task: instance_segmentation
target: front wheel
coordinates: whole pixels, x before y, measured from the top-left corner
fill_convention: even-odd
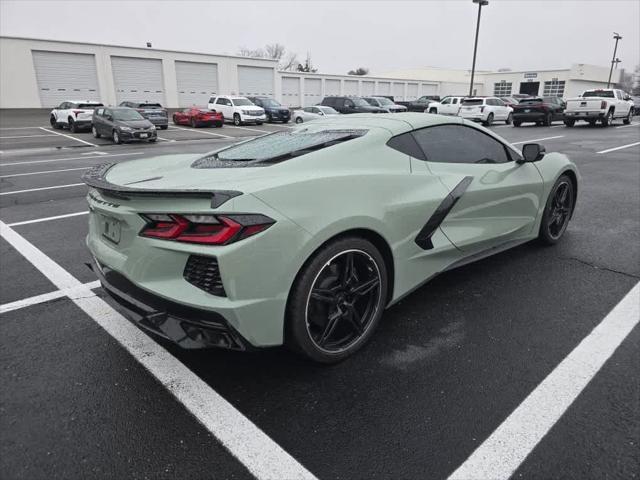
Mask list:
[[[561,175],[555,184],[547,200],[540,227],[539,238],[542,242],[548,245],[556,244],[561,238],[565,232],[575,207],[574,202],[574,186],[572,180],[566,175]]]
[[[122,142],[122,140],[117,130],[114,130],[112,134],[112,139],[115,144],[121,144]]]
[[[179,124],[178,123],[177,117],[174,115],[173,114],[172,120],[175,125]]]
[[[623,120],[623,124],[628,125],[631,123],[632,119],[632,111],[630,110],[627,116]]]
[[[565,119],[564,122],[565,126],[569,127],[573,127],[575,124],[575,120],[571,119]]]
[[[263,122],[256,122],[256,125],[259,126],[263,124]]]
[[[303,119],[301,117],[297,117],[295,120],[296,125],[297,124],[299,124],[303,123]]]
[[[197,123],[195,119],[195,118],[192,117],[190,121],[190,124],[192,128],[197,128]]]
[[[552,124],[552,115],[551,113],[547,113],[544,120],[543,125],[546,126],[551,126]]]
[[[488,126],[487,127],[492,125],[494,117],[493,113],[489,113],[488,117],[487,118],[483,123],[484,126]]]
[[[360,237],[346,237],[332,242],[323,247],[304,265],[296,278],[288,301],[286,321],[286,342],[289,347],[311,360],[326,364],[339,362],[356,352],[371,338],[382,316],[386,301],[388,288],[388,275],[382,255],[372,243]]]
[[[505,124],[508,125],[510,125],[512,122],[513,118],[511,113],[509,113],[509,114],[506,120],[505,119]]]
[[[437,114],[438,113],[436,108],[431,108],[428,113],[435,114]]]
[[[94,138],[100,138],[101,135],[100,134],[97,129],[95,125],[93,125],[92,128],[92,134]]]
[[[75,133],[78,131],[77,126],[73,119],[69,118],[68,123],[70,132]]]
[[[270,114],[267,114],[266,119],[267,122],[269,123],[273,123],[273,120]]]
[[[514,127],[520,127],[521,125],[521,121],[514,121],[513,124]]]
[[[241,118],[239,114],[238,113],[234,113],[233,117],[233,121],[234,125],[239,126],[242,124]]]

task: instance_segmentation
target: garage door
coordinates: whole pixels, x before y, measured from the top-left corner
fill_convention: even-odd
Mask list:
[[[180,107],[199,106],[206,106],[210,97],[218,94],[218,71],[217,64],[212,64],[192,62],[175,61],[178,95],[178,102]]]
[[[345,94],[345,95],[349,95],[354,96],[358,95],[358,81],[350,80],[345,80],[344,84]]]
[[[437,93],[437,85],[427,84],[421,84],[421,95],[436,95]]]
[[[116,99],[117,103],[124,101],[155,102],[165,104],[164,93],[164,86],[162,70],[162,62],[158,59],[151,59],[127,57],[120,57],[112,56],[111,60],[116,92]]]
[[[40,99],[42,107],[52,107],[69,100],[101,100],[98,85],[96,66],[94,55],[86,54],[66,53],[42,51],[33,51],[32,53]]]
[[[377,94],[380,95],[391,95],[391,86],[390,82],[378,82],[378,89]]]
[[[341,95],[340,88],[340,80],[328,79],[326,80],[325,81],[325,95],[328,96],[337,95]]]
[[[365,96],[371,96],[375,94],[375,82],[371,81],[363,81],[362,84],[362,95]]]
[[[245,66],[238,66],[239,94],[245,96],[264,96],[273,97],[274,93],[274,72],[273,68]]]
[[[418,84],[413,83],[409,83],[407,86],[407,96],[406,100],[413,100],[418,98]]]
[[[323,98],[322,95],[322,90],[321,79],[304,78],[304,101],[302,106],[310,106],[315,105],[321,102]]]
[[[393,85],[393,93],[394,99],[403,101],[404,97],[404,83],[400,83],[394,82]]]
[[[285,106],[292,107],[297,107],[301,106],[300,97],[300,82],[299,78],[295,77],[282,77],[282,102]]]

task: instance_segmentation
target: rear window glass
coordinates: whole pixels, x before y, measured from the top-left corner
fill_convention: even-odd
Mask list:
[[[528,104],[532,104],[543,103],[543,100],[540,98],[529,98],[521,100],[519,104],[523,105]]]
[[[161,104],[157,103],[141,103],[140,105],[139,103],[139,108],[162,108]]]
[[[77,104],[77,108],[86,109],[94,109],[100,107],[104,106],[103,105],[102,103],[79,103],[81,104]]]
[[[339,129],[341,130],[306,131],[308,130],[279,132],[267,135],[221,150],[197,160],[192,164],[192,168],[217,168],[251,166],[274,163],[347,141],[364,135],[368,130]]]
[[[464,105],[470,106],[475,105],[483,105],[484,101],[484,99],[466,99],[461,103]]]
[[[599,97],[610,98],[614,98],[614,92],[611,90],[607,91],[603,90],[595,90],[593,91],[588,91],[584,92],[582,96],[586,98],[587,97]]]

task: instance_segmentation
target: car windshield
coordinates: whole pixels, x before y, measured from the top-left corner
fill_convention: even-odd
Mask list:
[[[483,105],[484,101],[484,99],[466,99],[461,103],[464,105],[471,105],[469,106],[478,105]]]
[[[615,98],[614,93],[612,90],[593,90],[591,91],[587,91],[583,93],[582,97],[586,98],[589,97],[598,97],[611,98]]]
[[[368,102],[366,102],[363,98],[357,97],[353,97],[355,98],[351,98],[351,99],[356,106],[370,106]]]
[[[128,109],[119,109],[113,110],[113,116],[114,120],[124,121],[145,120],[143,116],[135,110],[126,108]]]
[[[100,107],[104,106],[103,105],[102,103],[81,103],[77,105],[77,108],[84,109],[94,109]]]
[[[377,99],[381,105],[394,105],[394,103],[390,100],[388,98],[382,97],[377,97]]]
[[[256,166],[261,162],[269,161],[273,163],[324,148],[364,135],[367,130],[355,130],[347,129],[314,131],[310,132],[306,129],[300,131],[282,131],[262,136],[252,140],[235,145],[206,156],[192,163],[192,168],[219,168],[245,166]]]
[[[332,115],[340,113],[338,112],[334,109],[331,107],[323,106],[317,108],[327,115]]]
[[[252,102],[245,98],[233,98],[232,101],[235,106],[249,106],[254,105]]]

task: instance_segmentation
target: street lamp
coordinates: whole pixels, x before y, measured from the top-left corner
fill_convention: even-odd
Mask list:
[[[614,32],[614,36],[615,42],[614,50],[612,58],[610,71],[608,79],[607,88],[611,87],[610,86],[612,74],[614,66],[614,64],[617,64],[616,59],[616,55],[618,43],[619,40],[623,38],[623,37],[618,34],[619,33]]]
[[[478,4],[478,11],[476,31],[475,38],[473,58],[472,68],[471,75],[471,80],[469,92],[469,96],[473,96],[473,88],[475,69],[477,48],[479,31],[481,12],[482,6],[485,6],[489,4],[489,0],[472,0],[473,2]]]

